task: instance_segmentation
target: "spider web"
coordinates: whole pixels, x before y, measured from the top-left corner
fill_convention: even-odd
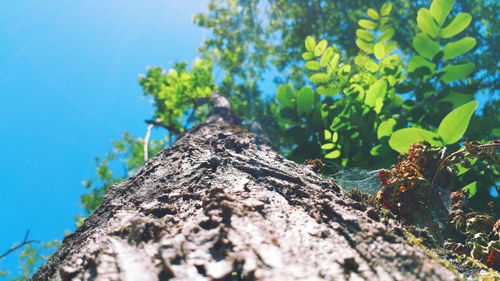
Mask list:
[[[332,174],[327,178],[333,178],[335,183],[339,185],[346,190],[350,190],[355,188],[361,191],[369,194],[375,196],[382,186],[378,177],[378,173],[379,169],[374,170],[370,170],[358,168],[345,168],[338,166],[334,166],[339,172]],[[441,201],[448,211],[449,213],[451,210],[451,201],[450,197],[451,191],[444,189],[437,185],[432,185],[438,195]]]
[[[336,167],[338,172],[329,176],[329,178],[333,178],[335,183],[339,185],[346,190],[354,189],[354,188],[358,189],[363,192],[367,193],[373,196],[376,195],[382,186],[378,178],[378,170],[369,170],[358,168],[350,168],[348,169],[340,167]]]

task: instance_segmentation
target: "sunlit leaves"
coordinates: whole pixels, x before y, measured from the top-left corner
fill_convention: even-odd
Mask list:
[[[326,154],[325,157],[325,158],[329,159],[333,159],[338,158],[341,154],[342,153],[338,150],[335,150],[331,152]]]
[[[320,63],[316,61],[312,60],[307,62],[306,61],[305,67],[310,70],[319,70],[320,68]]]
[[[379,140],[383,138],[384,137],[389,136],[392,134],[394,126],[396,125],[396,120],[395,120],[391,118],[380,123],[377,130],[377,136]]]
[[[383,80],[378,80],[370,86],[371,87],[367,90],[365,100],[365,104],[372,107],[376,107],[377,103],[377,101],[383,101],[384,98],[387,90],[387,82]],[[377,108],[376,111],[380,112],[380,108],[379,107],[377,111]]]
[[[453,7],[455,0],[433,0],[431,5],[430,8],[430,12],[434,19],[436,20],[437,24],[441,26]]]
[[[418,11],[417,22],[419,28],[428,35],[435,38],[439,35],[439,28],[435,22],[428,9],[424,8],[423,8]]]
[[[317,44],[314,50],[314,55],[317,57],[322,55],[326,49],[327,45],[328,45],[327,41],[323,39]]]
[[[386,16],[390,14],[392,8],[392,4],[389,2],[387,2],[383,4],[380,10],[380,14],[383,16]]]
[[[327,66],[331,59],[334,54],[334,52],[332,48],[330,47],[326,49],[326,50],[321,57],[320,62],[320,66],[323,67]]]
[[[455,143],[463,136],[468,126],[471,117],[477,107],[478,103],[477,101],[472,101],[457,108],[446,115],[441,122],[436,133],[419,128],[407,128],[396,131],[391,136],[389,140],[389,146],[400,153],[407,153],[408,148],[413,144],[423,141],[426,141],[433,145],[441,146]]]
[[[413,41],[413,45],[416,51],[423,57],[431,59],[440,51],[440,47],[439,44],[430,38],[424,33],[420,33],[414,37]]]
[[[314,54],[310,52],[306,52],[302,54],[303,59],[308,60],[309,60],[314,58]]]
[[[472,18],[470,14],[466,13],[461,13],[457,15],[456,15],[454,19],[452,20],[450,24],[441,30],[440,35],[443,38],[449,38],[458,34],[464,30],[470,23]]]
[[[475,67],[474,63],[462,63],[464,64],[453,65],[449,65],[445,67],[442,69],[442,73],[445,73],[441,76],[440,80],[446,83],[462,79],[469,75],[470,74],[474,71]]]
[[[356,32],[356,36],[361,39],[365,41],[370,42],[374,40],[374,35],[370,32],[366,30],[362,29],[357,29]]]
[[[317,73],[310,76],[310,80],[315,83],[324,83],[328,82],[330,78],[328,74],[324,73]]]
[[[434,145],[442,146],[442,142],[440,141],[439,137],[436,133],[426,130],[419,128],[406,128],[397,131],[392,134],[389,140],[389,144],[391,148],[402,154],[407,153],[409,148],[411,145],[422,141],[426,141]]]
[[[328,65],[329,65],[330,69],[335,70],[333,69],[337,68],[340,58],[340,56],[338,53],[334,55],[330,61]]]
[[[326,130],[324,130],[324,139],[327,140],[331,140],[332,136],[332,133],[330,131]]]
[[[314,52],[316,46],[316,42],[313,36],[308,36],[305,41],[305,45],[306,49],[310,52]]]
[[[317,90],[318,94],[326,96],[333,96],[337,95],[340,91],[341,90],[336,87],[332,86],[327,87],[321,86],[319,86]]]
[[[374,20],[378,20],[379,19],[379,15],[377,11],[371,8],[367,10],[367,13],[370,18]]]
[[[332,143],[327,143],[323,145],[322,144],[321,149],[326,149],[324,150],[331,149],[332,149],[336,146]]]
[[[362,19],[358,21],[359,26],[360,26],[365,29],[370,30],[375,29],[377,27],[377,23],[370,20]]]
[[[476,39],[475,39],[471,37],[466,37],[457,41],[446,44],[443,49],[443,59],[445,60],[452,59],[460,55],[462,55],[466,53],[472,49],[476,44]]]
[[[444,117],[440,124],[438,128],[438,135],[441,137],[445,144],[452,144],[458,141],[462,137],[466,130],[468,126],[470,119],[478,105],[478,101],[472,101],[457,108]]]
[[[387,28],[382,34],[382,35],[377,38],[377,42],[381,42],[382,43],[386,42],[386,41],[391,39],[394,35],[395,34],[395,30],[392,28]]]
[[[386,56],[386,53],[384,44],[379,42],[374,45],[374,53],[376,58],[380,60]]]
[[[369,54],[373,53],[374,44],[372,43],[368,43],[363,40],[359,39],[358,38],[355,42],[356,45],[363,51]]]
[[[475,181],[463,187],[461,190],[465,192],[468,196],[468,198],[470,198],[474,196],[477,192],[478,188],[477,185],[477,181]]]

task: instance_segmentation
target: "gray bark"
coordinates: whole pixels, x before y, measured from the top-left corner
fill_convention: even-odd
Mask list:
[[[381,223],[374,210],[344,196],[337,185],[329,183],[306,166],[286,160],[267,145],[263,139],[232,124],[236,120],[228,111],[216,109],[217,113],[179,138],[177,142],[152,159],[133,176],[110,189],[103,203],[75,232],[64,239],[62,247],[36,273],[32,280],[310,280],[460,280],[457,276],[416,246],[410,245],[395,222]]]

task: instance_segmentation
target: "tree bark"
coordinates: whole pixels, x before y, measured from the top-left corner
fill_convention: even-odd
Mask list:
[[[302,280],[455,280],[462,279],[417,247],[407,242],[402,230],[393,220],[385,223],[379,221],[376,211],[344,196],[339,187],[325,180],[305,165],[300,165],[285,159],[267,145],[265,140],[235,125],[236,118],[221,107],[203,123],[193,128],[179,138],[174,145],[166,149],[153,158],[133,176],[110,189],[102,205],[72,234],[65,238],[61,247],[34,276],[33,280]]]

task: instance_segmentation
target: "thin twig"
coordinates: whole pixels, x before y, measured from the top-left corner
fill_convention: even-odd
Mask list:
[[[22,247],[29,244],[34,243],[39,243],[39,241],[37,240],[28,240],[29,233],[29,229],[26,233],[22,243],[19,244],[14,246],[5,252],[4,254],[0,255],[0,259],[4,258],[5,257],[9,254]]]
[[[149,140],[151,132],[151,129],[155,126],[154,124],[150,124],[147,128],[146,137],[145,135],[143,151],[144,157],[144,162],[147,162],[148,160],[148,148]]]
[[[171,132],[176,134],[180,134],[181,132],[180,130],[174,127],[164,124],[161,122],[154,120],[145,120],[145,123],[156,126],[165,128],[166,129]]]

